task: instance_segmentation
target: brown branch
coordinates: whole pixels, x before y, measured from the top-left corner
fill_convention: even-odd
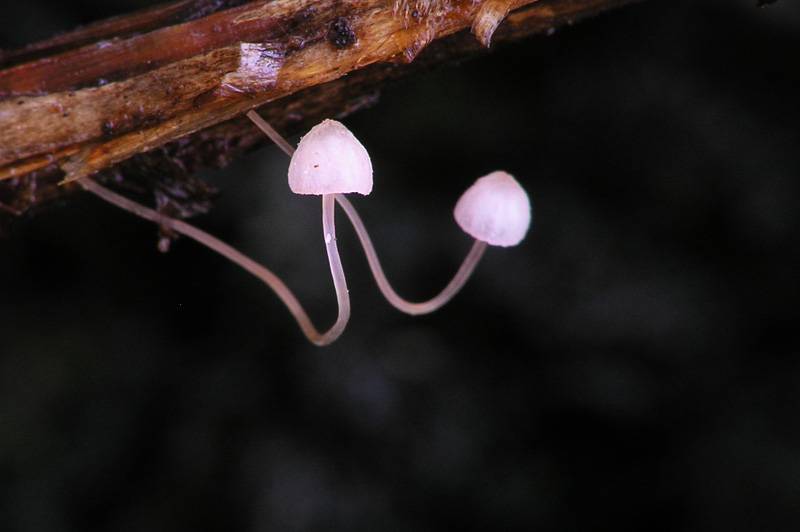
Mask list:
[[[200,166],[220,166],[263,140],[242,114],[256,107],[283,134],[299,132],[325,116],[341,116],[372,102],[377,89],[388,82],[443,62],[478,53],[491,43],[518,39],[635,0],[365,0],[357,2],[337,0],[234,0],[222,6],[202,0],[184,1],[105,21],[14,52],[0,53],[0,215],[0,219],[24,212],[42,201],[74,191],[75,187],[57,185],[63,179],[70,180],[99,172],[102,178],[130,182],[155,192],[163,213],[185,217],[208,207],[209,190],[189,177]]]

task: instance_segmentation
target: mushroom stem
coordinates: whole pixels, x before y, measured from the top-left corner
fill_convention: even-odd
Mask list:
[[[334,341],[343,331],[350,317],[350,300],[343,268],[339,255],[334,222],[335,208],[334,195],[325,193],[322,197],[323,232],[330,268],[337,298],[339,311],[337,320],[330,330],[322,335],[319,340],[321,345],[326,345]]]
[[[403,312],[413,315],[418,315],[433,312],[453,298],[468,280],[486,249],[487,243],[476,239],[471,249],[456,274],[446,287],[435,297],[427,301],[415,303],[406,300],[399,296],[390,284],[382,268],[376,252],[365,226],[354,207],[344,195],[338,193],[335,198],[349,218],[360,240],[373,275],[380,290],[389,303]]]
[[[323,212],[326,238],[331,234],[331,241],[327,247],[329,260],[332,269],[335,287],[339,304],[339,314],[336,322],[326,333],[319,333],[297,299],[291,291],[274,273],[227,244],[207,233],[185,222],[168,217],[117,194],[86,177],[76,180],[84,189],[118,207],[184,235],[204,245],[237,264],[267,284],[282,301],[294,317],[307,339],[316,345],[323,346],[332,343],[342,333],[349,318],[350,310],[349,298],[336,244],[335,233],[332,228],[333,220],[333,199],[331,198],[327,207],[323,197]],[[336,265],[339,271],[333,271]],[[330,229],[325,225],[330,223]]]
[[[283,136],[278,133],[274,128],[253,110],[249,110],[245,115],[249,118],[280,148],[290,157],[294,154],[295,148],[285,140]]]

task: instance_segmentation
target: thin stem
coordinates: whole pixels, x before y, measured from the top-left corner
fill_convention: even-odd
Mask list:
[[[253,110],[246,112],[246,116],[252,120],[268,137],[290,157],[294,154],[295,148],[290,145],[272,126]]]
[[[266,283],[277,295],[293,315],[305,336],[313,343],[320,346],[330,344],[341,334],[349,317],[350,307],[344,276],[342,272],[334,237],[332,246],[327,246],[329,259],[333,270],[334,263],[339,265],[339,272],[334,274],[334,282],[339,303],[339,317],[331,329],[322,334],[318,332],[299,302],[291,291],[273,272],[257,263],[237,250],[207,233],[185,222],[168,217],[113,192],[88,178],[84,177],[76,180],[84,189],[117,206],[141,217],[150,220],[195,240],[234,262]],[[323,213],[325,207],[323,202]],[[331,223],[333,218],[331,213]]]
[[[447,286],[436,296],[428,301],[416,303],[408,301],[399,296],[391,286],[382,268],[376,252],[366,229],[356,210],[346,197],[341,194],[336,194],[336,199],[349,218],[355,229],[361,242],[371,269],[380,290],[386,299],[394,306],[403,312],[414,315],[424,314],[432,312],[439,308],[450,300],[463,286],[469,278],[486,249],[487,243],[477,239],[456,274]]]
[[[337,320],[328,332],[322,335],[321,340],[327,344],[335,340],[343,331],[350,317],[350,304],[349,293],[338,249],[334,220],[335,216],[335,206],[334,195],[328,194],[322,196],[323,233],[332,276],[336,293],[339,311]]]

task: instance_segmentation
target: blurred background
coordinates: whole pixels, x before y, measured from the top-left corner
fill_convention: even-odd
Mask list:
[[[756,10],[756,0],[653,0],[628,6],[452,67],[429,72],[384,91],[378,104],[344,120],[374,157],[375,187],[372,196],[354,198],[396,289],[410,299],[431,297],[448,281],[471,244],[452,219],[454,202],[476,178],[496,169],[506,169],[528,189],[533,205],[533,228],[518,248],[490,249],[466,288],[448,305],[430,316],[407,317],[382,301],[347,219],[340,214],[339,243],[352,295],[353,317],[342,338],[326,349],[309,345],[278,298],[252,276],[189,239],[180,239],[167,254],[158,253],[156,227],[85,194],[19,222],[0,243],[0,528],[3,532],[235,530],[251,531],[614,530],[800,530],[800,336],[798,332],[800,244],[800,97],[800,4],[787,0]],[[291,195],[285,181],[287,158],[269,146],[203,178],[222,191],[213,211],[194,222],[263,263],[287,281],[321,329],[334,321],[336,309],[322,238],[319,199]],[[146,6],[150,1],[30,1],[9,5],[0,25],[0,47],[17,47],[94,20]]]

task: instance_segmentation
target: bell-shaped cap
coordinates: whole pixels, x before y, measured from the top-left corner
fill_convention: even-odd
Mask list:
[[[318,195],[355,192],[366,195],[371,192],[373,184],[371,160],[365,148],[342,123],[332,120],[325,120],[309,131],[300,141],[290,163],[288,175],[289,186],[294,193]]]
[[[461,197],[457,203],[454,213],[456,221],[463,230],[475,238],[491,245],[507,247],[517,245],[525,237],[531,222],[531,206],[527,193],[511,175],[502,171],[496,171],[486,176],[479,178]]]

